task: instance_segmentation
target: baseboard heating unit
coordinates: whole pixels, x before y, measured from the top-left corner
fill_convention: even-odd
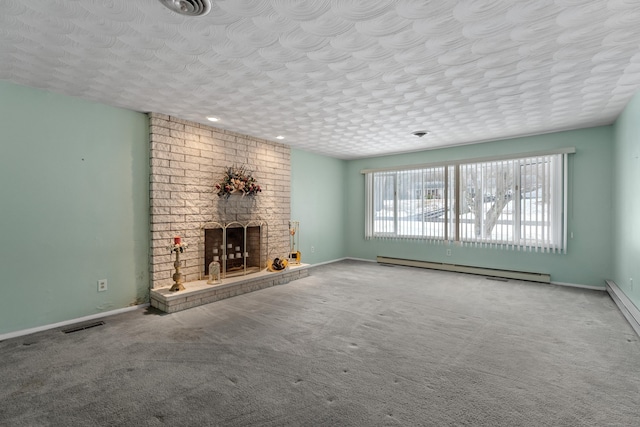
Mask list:
[[[606,280],[606,290],[617,306],[634,330],[639,337],[640,335],[640,311],[626,295],[620,289],[614,281],[610,280]]]
[[[544,283],[551,283],[550,274],[525,272],[478,267],[434,262],[403,259],[377,256],[377,262],[383,264],[388,264],[423,268],[457,272],[510,279],[539,282]]]

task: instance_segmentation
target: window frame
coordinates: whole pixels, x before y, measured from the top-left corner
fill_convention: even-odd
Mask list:
[[[365,169],[361,171],[367,177],[366,200],[365,239],[421,240],[436,243],[450,242],[467,246],[475,245],[548,252],[566,252],[567,246],[568,156],[576,152],[574,146],[555,150],[481,158],[463,159],[452,161],[374,169]],[[488,164],[492,162],[513,162],[513,185],[517,190],[512,197],[520,203],[513,203],[511,218],[506,230],[510,237],[506,240],[487,237],[480,239],[469,239],[461,235],[461,222],[460,211],[462,196],[461,192],[460,169],[466,165]],[[424,178],[427,169],[444,168],[445,193],[443,197],[445,207],[443,235],[425,235],[426,222],[422,219],[421,234],[404,234],[400,233],[398,211],[399,201],[398,188],[399,174],[405,172],[421,172]],[[523,167],[529,159],[561,155],[557,159],[559,170],[545,170],[543,181],[549,176],[549,180],[554,180],[554,186],[545,197],[549,197],[554,203],[551,209],[545,203],[542,216],[544,223],[542,228],[543,236],[554,236],[532,239],[523,239],[522,234],[523,219],[521,211],[524,194],[522,184]],[[372,204],[375,198],[373,192],[374,176],[381,173],[387,176],[394,175],[394,231],[383,233],[375,231],[375,209]],[[430,181],[422,179],[423,192]],[[550,242],[543,244],[545,238]],[[553,208],[553,213],[547,213]]]

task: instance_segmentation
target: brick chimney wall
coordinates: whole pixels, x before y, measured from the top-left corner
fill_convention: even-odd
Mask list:
[[[246,222],[250,220],[261,220],[267,223],[268,258],[285,257],[289,249],[288,222],[290,218],[290,148],[285,145],[232,132],[158,113],[150,113],[150,198],[151,256],[150,263],[152,288],[171,286],[174,258],[168,248],[176,234],[189,246],[181,256],[183,273],[188,281],[204,279],[204,224],[211,222],[227,223],[233,221]],[[251,172],[261,186],[262,192],[255,197],[232,196],[228,199],[221,199],[214,192],[216,183],[220,181],[228,167],[243,166]]]

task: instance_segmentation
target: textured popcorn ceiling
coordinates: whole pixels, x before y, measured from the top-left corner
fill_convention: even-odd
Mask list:
[[[155,0],[1,0],[0,5],[0,79],[144,112],[152,111],[204,123],[207,115],[221,117],[216,126],[271,140],[282,134],[290,146],[347,159],[447,146],[612,123],[640,85],[640,0],[511,0],[399,1],[365,0],[241,0],[213,1],[212,11],[204,17],[182,17]],[[430,130],[430,135],[418,139],[410,133],[417,130]]]

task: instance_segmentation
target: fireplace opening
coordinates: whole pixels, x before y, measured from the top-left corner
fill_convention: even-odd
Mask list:
[[[243,224],[235,222],[224,225],[215,223],[207,225],[204,229],[205,248],[204,253],[204,274],[206,278],[209,274],[209,266],[212,261],[218,262],[220,266],[221,278],[225,278],[244,275],[259,272],[266,264],[262,241],[263,225],[259,223],[253,223]]]

